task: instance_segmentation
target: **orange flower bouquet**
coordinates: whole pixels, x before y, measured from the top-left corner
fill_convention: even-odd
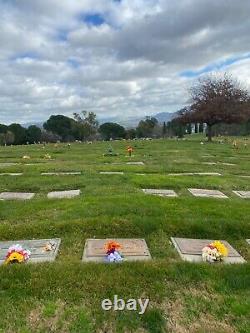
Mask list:
[[[118,242],[112,241],[110,241],[105,244],[106,257],[106,261],[111,262],[119,262],[123,261],[123,257],[121,253],[119,251],[122,247]]]

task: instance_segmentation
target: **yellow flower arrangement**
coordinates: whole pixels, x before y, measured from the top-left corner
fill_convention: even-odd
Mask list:
[[[224,257],[228,256],[228,250],[224,244],[222,242],[218,241],[214,241],[211,245],[215,247],[220,254]]]
[[[5,263],[6,265],[12,263],[23,263],[25,260],[23,255],[17,252],[12,252],[14,253],[11,253],[9,257],[5,260]]]
[[[20,244],[14,244],[16,245],[12,245],[8,250],[6,255],[4,264],[6,265],[10,264],[19,263],[24,263],[29,260],[31,253],[29,250],[24,250]]]

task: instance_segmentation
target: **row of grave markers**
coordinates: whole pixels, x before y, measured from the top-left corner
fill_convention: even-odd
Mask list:
[[[3,192],[1,193],[0,194],[0,200],[29,200],[35,197],[35,193],[15,192]],[[72,198],[80,195],[81,191],[78,189],[76,190],[56,191],[50,192],[46,195],[50,199],[55,199]]]
[[[192,195],[196,197],[219,198],[219,199],[228,198],[225,194],[218,190],[200,189],[192,188],[187,189]],[[0,200],[29,200],[35,197],[35,193],[15,192],[2,192],[0,195]],[[47,198],[52,199],[56,199],[73,198],[80,195],[81,191],[78,189],[76,190],[54,191],[47,193]],[[160,189],[141,189],[145,194],[149,194],[164,197],[178,197],[178,194],[174,190]],[[232,191],[241,198],[248,199],[250,198],[250,191]]]
[[[166,175],[171,176],[196,176],[194,175],[201,176],[221,176],[222,174],[215,172],[187,172],[183,173],[170,173]],[[42,172],[41,175],[44,176],[51,176],[56,175],[54,176],[74,175],[80,175],[83,173],[80,171],[72,171],[70,172]],[[99,174],[108,175],[123,175],[126,173],[123,171],[100,171]],[[20,176],[24,174],[19,172],[13,173],[8,173],[4,172],[6,173],[0,173],[0,176]],[[136,175],[142,175],[146,176],[151,174],[141,173],[136,173]]]
[[[101,263],[105,262],[105,244],[111,240],[120,243],[122,248],[122,253],[126,261],[143,261],[151,260],[152,258],[146,242],[144,239],[87,239],[85,243],[82,259],[83,262],[94,262]],[[33,263],[48,262],[54,261],[57,256],[61,242],[61,238],[57,238],[53,239],[24,240],[14,241],[8,241],[0,242],[0,264],[4,263],[7,251],[14,243],[20,245],[31,252],[29,262]],[[182,259],[189,262],[202,262],[202,250],[206,245],[211,243],[214,240],[181,238],[171,237],[171,241]],[[228,255],[224,260],[224,262],[229,264],[244,263],[247,261],[226,241],[222,240],[221,242],[228,248]],[[51,251],[46,250],[49,244]],[[247,239],[248,244],[250,244],[250,239]]]
[[[206,197],[211,198],[209,197],[216,198],[229,198],[225,194],[218,190],[202,189],[193,188],[189,188],[188,190],[193,196],[198,197]],[[178,195],[174,190],[160,189],[142,189],[145,194],[149,194],[154,195],[165,197],[178,197]],[[250,191],[231,191],[241,198],[249,199],[250,197]]]
[[[182,172],[180,173],[172,173],[164,174],[164,175],[177,177],[175,176],[222,176],[222,174],[217,172]],[[44,176],[65,176],[70,175],[68,176],[78,175],[82,175],[82,171],[69,171],[71,172],[63,171],[59,171],[57,172],[42,172],[41,175]],[[106,175],[123,175],[126,173],[123,171],[100,171],[99,174]],[[0,173],[0,176],[21,176],[24,174],[21,172],[3,172],[5,173]],[[135,173],[135,175],[146,176],[155,175],[157,174],[151,173]],[[232,175],[234,176],[246,178],[250,178],[250,176],[248,175]],[[128,173],[126,174],[130,174],[132,173]]]

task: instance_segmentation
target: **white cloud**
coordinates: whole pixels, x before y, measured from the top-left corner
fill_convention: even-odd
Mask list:
[[[0,68],[1,72],[0,87],[0,122],[44,121],[52,114],[65,114],[70,116],[73,112],[85,109],[96,112],[100,117],[120,117],[143,116],[165,111],[175,111],[188,101],[188,88],[195,78],[191,75],[184,77],[179,74],[190,70],[202,72],[202,68],[215,69],[215,64],[225,59],[239,57],[250,52],[249,48],[250,42],[250,2],[246,0],[239,2],[232,0],[203,0],[180,0],[176,2],[169,0],[123,0],[119,2],[111,0],[11,0],[0,2]],[[227,68],[235,76],[244,82],[246,86],[250,87],[249,59],[236,61]],[[84,22],[84,15],[98,15],[104,20],[104,24],[95,24],[95,16],[90,16],[88,23]]]

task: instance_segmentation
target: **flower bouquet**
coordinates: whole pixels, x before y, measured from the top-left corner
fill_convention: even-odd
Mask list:
[[[222,242],[218,241],[214,241],[206,246],[202,249],[202,257],[203,261],[212,263],[217,262],[221,262],[224,258],[224,257],[228,256],[228,250],[224,244]]]
[[[51,159],[51,156],[49,154],[45,154],[44,157],[44,159]]]
[[[4,262],[7,266],[7,264],[20,263],[24,263],[28,261],[30,257],[31,253],[29,250],[27,250],[23,249],[21,245],[17,244],[15,244],[9,248],[7,253],[6,255],[5,262]]]
[[[124,258],[123,257],[121,253],[118,251],[121,249],[121,245],[117,242],[113,241],[109,241],[109,242],[105,244],[106,257],[106,261],[111,262],[122,262]]]

